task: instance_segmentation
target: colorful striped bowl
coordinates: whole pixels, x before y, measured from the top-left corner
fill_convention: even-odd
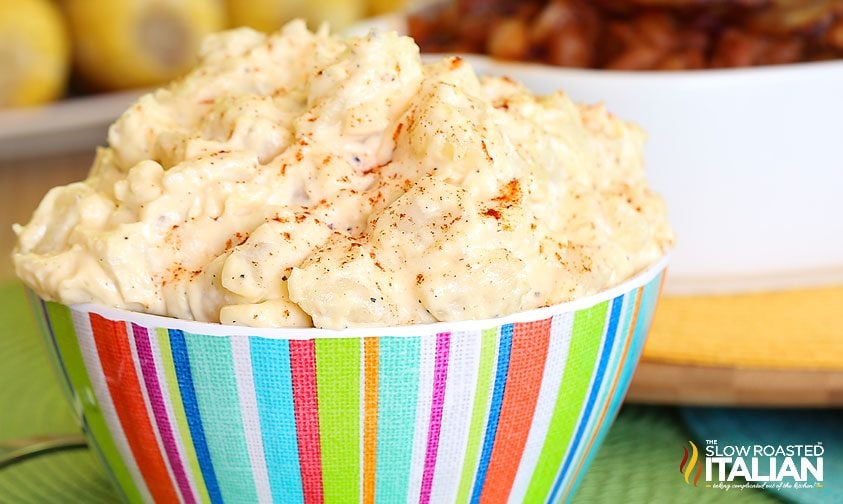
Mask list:
[[[629,281],[594,297],[493,320],[343,331],[308,329],[256,329],[183,321],[90,305],[66,306],[34,299],[49,347],[86,434],[129,502],[309,502],[555,502],[568,500],[622,402],[648,330],[659,294],[667,258]]]

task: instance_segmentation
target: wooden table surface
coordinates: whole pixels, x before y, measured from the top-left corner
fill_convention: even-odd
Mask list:
[[[39,201],[49,189],[57,185],[62,185],[85,178],[94,157],[94,149],[87,149],[82,152],[19,160],[0,161],[0,280],[7,280],[14,277],[14,272],[10,257],[15,241],[12,224],[28,222]]]

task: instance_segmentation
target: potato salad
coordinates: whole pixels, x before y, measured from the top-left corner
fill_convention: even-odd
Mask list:
[[[674,241],[662,200],[647,186],[641,153],[645,135],[638,127],[615,118],[600,105],[576,105],[563,92],[537,97],[509,78],[479,77],[468,63],[455,56],[424,64],[414,40],[390,32],[346,39],[295,21],[269,36],[245,28],[212,36],[204,43],[198,66],[182,78],[137,100],[110,128],[107,147],[99,149],[88,179],[48,191],[28,224],[14,226],[19,241],[12,255],[18,276],[42,298],[67,304],[92,303],[183,319],[260,327],[344,327],[385,326],[489,318],[559,303],[598,292],[626,280],[662,257]]]

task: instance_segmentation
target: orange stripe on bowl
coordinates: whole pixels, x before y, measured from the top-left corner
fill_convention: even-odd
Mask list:
[[[539,321],[515,324],[506,386],[502,403],[499,423],[485,484],[480,499],[481,503],[505,502],[511,490],[528,436],[541,386],[550,338],[551,318]]]
[[[378,402],[379,384],[378,380],[379,364],[379,351],[378,338],[374,337],[364,338],[364,383],[364,444],[363,477],[363,504],[373,504],[375,500],[377,437],[378,423]]]

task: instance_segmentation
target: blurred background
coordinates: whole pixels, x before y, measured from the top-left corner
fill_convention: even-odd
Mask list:
[[[364,33],[371,28],[395,29],[413,35],[424,53],[463,53],[479,71],[512,75],[538,93],[562,88],[578,101],[602,101],[621,117],[641,123],[650,134],[647,150],[648,175],[666,199],[679,239],[669,280],[625,406],[574,501],[584,502],[668,502],[679,497],[694,502],[843,502],[843,429],[839,428],[843,401],[843,186],[843,156],[839,149],[843,103],[843,0],[0,0],[0,384],[0,442],[77,430],[45,358],[8,256],[14,244],[11,223],[26,222],[48,188],[84,178],[110,123],[142,93],[178,77],[193,65],[201,40],[211,32],[245,26],[270,33],[292,18],[305,18],[312,29],[327,21],[335,32]],[[826,443],[826,484],[822,492],[694,492],[675,473],[687,440],[728,439],[743,443]],[[111,502],[115,498],[102,468],[86,450],[35,459],[0,471],[0,502]]]
[[[156,85],[171,80],[191,67],[202,39],[208,34],[225,29],[246,26],[266,32],[274,31],[293,18],[306,18],[313,30],[325,21],[338,31],[362,18],[400,9],[403,0],[325,0],[321,1],[231,0],[121,0],[111,1],[81,0],[2,0],[0,4],[0,40],[2,44],[0,61],[0,107],[7,108],[37,105],[68,97]]]
[[[751,66],[838,59],[843,55],[843,19],[839,0],[459,0],[454,2],[409,0],[115,0],[1,0],[0,5],[0,108],[32,106],[79,95],[150,86],[167,82],[191,67],[203,36],[219,30],[244,26],[271,33],[293,18],[306,18],[312,29],[324,22],[340,32],[359,20],[405,9],[413,11],[409,19],[409,30],[425,52],[485,53],[503,59],[543,62],[559,66],[624,70],[673,70]]]

